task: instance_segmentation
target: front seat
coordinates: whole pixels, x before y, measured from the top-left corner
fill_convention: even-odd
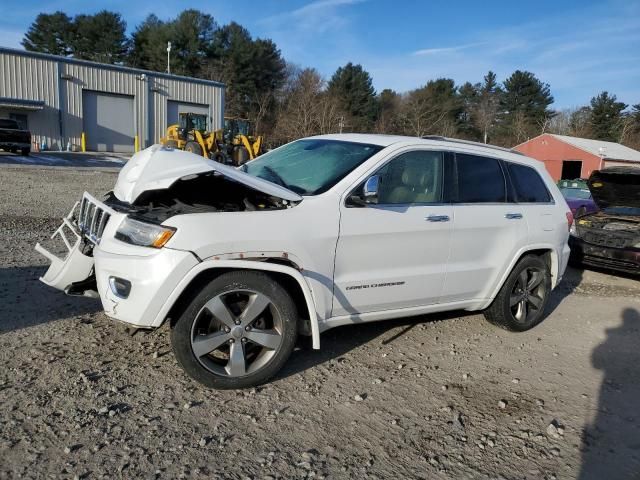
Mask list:
[[[401,177],[401,184],[392,189],[387,196],[387,203],[394,204],[425,203],[434,201],[434,192],[429,192],[429,185],[430,173],[425,171],[418,166],[409,165],[404,170]]]

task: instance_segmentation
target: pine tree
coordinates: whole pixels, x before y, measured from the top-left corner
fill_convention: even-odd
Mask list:
[[[128,39],[126,35],[126,23],[119,13],[103,10],[94,15],[79,15],[74,18],[74,34],[71,43],[72,55],[76,58],[95,61],[103,63],[115,64],[124,63],[128,50]]]
[[[353,65],[350,61],[347,65],[338,68],[331,78],[328,84],[328,93],[335,98],[342,109],[348,117],[346,121],[351,131],[366,131],[370,130],[377,117],[377,109],[376,94],[370,74],[364,70],[361,65]]]
[[[170,24],[162,21],[154,14],[150,14],[141,24],[137,26],[131,37],[131,49],[127,61],[130,66],[156,71],[166,71],[167,67],[167,42],[171,40]]]
[[[553,114],[548,108],[554,100],[550,92],[550,88],[548,84],[542,82],[531,72],[516,70],[504,83],[504,90],[501,96],[500,109],[500,118],[507,142],[520,143],[539,133]]]
[[[622,102],[618,102],[616,96],[604,91],[592,98],[590,103],[591,107],[591,111],[590,124],[593,138],[601,140],[618,142],[622,124],[622,112],[628,106]]]
[[[73,26],[71,18],[60,10],[52,14],[39,14],[29,28],[24,38],[21,42],[25,49],[29,51],[45,53],[56,55],[67,56],[72,52],[71,43],[73,36]]]

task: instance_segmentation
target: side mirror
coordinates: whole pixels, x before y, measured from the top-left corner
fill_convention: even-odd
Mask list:
[[[378,204],[378,195],[380,179],[379,175],[373,175],[366,180],[363,187],[363,198],[365,203],[370,204]]]

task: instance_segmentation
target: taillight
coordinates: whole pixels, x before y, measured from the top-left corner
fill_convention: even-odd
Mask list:
[[[569,230],[571,230],[572,224],[573,226],[574,218],[573,214],[571,211],[567,211],[566,214],[568,229]]]

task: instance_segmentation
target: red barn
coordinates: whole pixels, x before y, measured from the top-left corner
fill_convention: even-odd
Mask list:
[[[514,147],[514,148],[528,156],[543,162],[546,168],[554,180],[567,179],[588,178],[593,171],[609,166],[622,165],[640,167],[640,152],[617,143],[552,134],[543,134]]]

